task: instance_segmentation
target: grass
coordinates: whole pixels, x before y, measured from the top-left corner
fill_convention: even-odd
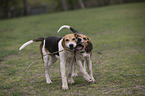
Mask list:
[[[0,95],[3,96],[9,95],[12,96],[24,96],[28,95],[35,96],[33,95],[39,96],[60,95],[58,96],[67,95],[87,95],[91,96],[108,95],[114,95],[121,96],[119,95],[136,96],[141,96],[145,95],[145,80],[144,82],[145,74],[145,10],[145,3],[131,3],[133,4],[116,5],[112,6],[79,10],[41,15],[24,17],[5,20],[0,21],[0,61]],[[61,78],[60,74],[59,61],[55,64],[51,66],[51,79],[53,83],[49,85],[45,82],[44,67],[41,59],[35,60],[40,57],[39,48],[39,43],[35,43],[25,48],[22,52],[18,54],[18,48],[25,42],[32,39],[39,37],[43,37],[55,35],[62,36],[72,32],[66,29],[65,29],[59,33],[56,32],[61,25],[67,24],[74,27],[77,30],[87,35],[92,40],[94,48],[92,57],[94,78],[97,79],[95,83],[89,83],[80,76],[74,78],[75,82],[73,85],[69,84],[69,90],[65,91],[61,91]],[[24,72],[32,61],[36,60],[30,68],[24,74]],[[103,54],[98,54],[99,51]],[[17,86],[15,85],[20,84]]]

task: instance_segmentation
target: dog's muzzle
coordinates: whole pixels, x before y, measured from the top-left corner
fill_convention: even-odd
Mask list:
[[[69,49],[68,47],[69,51],[73,51],[75,49],[74,44],[69,44]]]
[[[74,49],[77,51],[79,51],[83,49],[85,47],[81,44],[77,44],[76,48]]]
[[[83,40],[81,38],[77,38],[77,43],[79,43]]]

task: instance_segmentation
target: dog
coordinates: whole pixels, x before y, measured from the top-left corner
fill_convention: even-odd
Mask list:
[[[68,82],[72,84],[73,83],[74,83],[73,79],[72,78],[72,66],[74,62],[74,54],[77,43],[76,41],[77,39],[76,40],[77,36],[77,33],[73,33],[75,34],[68,34],[63,37],[54,36],[50,36],[46,38],[39,38],[31,40],[23,44],[19,49],[20,50],[21,50],[28,45],[35,42],[41,42],[40,46],[40,50],[43,60],[45,69],[45,73],[46,81],[48,84],[52,83],[52,82],[49,75],[49,70],[50,66],[56,62],[58,57],[60,58],[60,66],[62,82],[62,88],[63,90],[67,90],[68,88],[67,78],[68,78]],[[83,73],[85,80],[89,81],[87,82],[92,82],[91,78],[84,70],[80,72],[82,72]],[[65,65],[67,64],[68,66],[68,72],[66,77],[66,70]],[[81,65],[80,67],[80,71],[81,70],[83,69]],[[49,60],[48,62],[48,58],[49,56]]]
[[[86,62],[88,67],[87,70],[88,68],[88,73],[89,73],[91,78],[94,83],[95,81],[95,80],[93,76],[92,67],[91,54],[92,56],[93,45],[90,39],[85,35],[82,35],[84,34],[78,32],[73,28],[67,25],[63,25],[58,31],[58,32],[64,28],[66,28],[70,29],[73,33],[77,33],[77,45],[75,49],[76,53],[75,54],[76,63],[75,65],[75,63],[74,62],[74,67],[73,76],[77,76],[76,67],[76,65],[77,64],[82,65],[83,64],[84,69],[86,69],[85,64],[85,60]]]

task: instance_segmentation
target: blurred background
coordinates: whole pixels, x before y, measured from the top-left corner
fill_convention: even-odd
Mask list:
[[[5,19],[9,18],[20,17],[30,15],[42,14],[54,12],[65,11],[80,9],[88,8],[93,7],[107,6],[116,4],[129,3],[137,2],[141,2],[145,1],[145,0],[0,0],[0,19]]]

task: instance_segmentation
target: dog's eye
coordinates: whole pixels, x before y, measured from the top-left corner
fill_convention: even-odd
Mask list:
[[[76,38],[71,39],[74,41],[75,39]]]
[[[86,39],[89,40],[89,38]]]
[[[86,40],[88,39],[84,38],[82,39]]]
[[[64,40],[67,41],[69,41],[69,39]]]

